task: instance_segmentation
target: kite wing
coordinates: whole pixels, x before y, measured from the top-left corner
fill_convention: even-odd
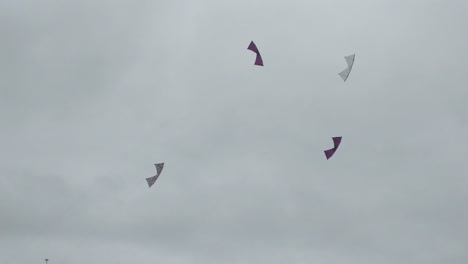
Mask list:
[[[256,57],[255,64],[253,65],[263,66],[263,60],[257,47],[253,41],[252,40],[247,49],[253,51],[255,54],[256,52]]]
[[[348,77],[350,73],[350,68],[346,68],[346,69],[339,73],[339,74],[342,78],[345,82]]]
[[[154,164],[156,168],[157,172],[158,173],[154,176],[147,178],[146,179],[147,182],[150,188],[155,183],[162,171],[164,167],[164,163],[157,163],[159,164]]]
[[[159,175],[155,175],[155,176],[147,178],[146,179],[147,182],[150,188],[154,183],[155,183]]]
[[[333,137],[334,147],[332,149],[326,150],[324,152],[327,159],[327,160],[331,158],[334,154],[338,148],[341,142],[342,137]]]
[[[346,69],[339,73],[339,74],[345,82],[346,81],[350,73],[354,63],[355,58],[355,54],[351,55],[344,57],[347,63],[348,67]]]
[[[164,163],[157,163],[159,164],[155,164],[156,169],[157,171],[157,175],[159,175],[162,171],[164,167]]]

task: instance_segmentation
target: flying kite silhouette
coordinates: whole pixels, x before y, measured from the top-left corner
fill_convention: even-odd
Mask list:
[[[354,63],[355,58],[355,54],[351,55],[344,57],[347,63],[348,67],[346,69],[339,73],[339,74],[345,82],[346,81],[350,73]]]
[[[327,159],[327,160],[331,158],[334,154],[338,148],[341,142],[342,137],[333,137],[334,147],[332,149],[326,150],[324,152]]]
[[[154,164],[156,168],[157,172],[157,174],[156,175],[152,177],[146,178],[146,180],[150,188],[155,183],[162,171],[164,167],[164,163],[157,163],[159,164]]]
[[[253,41],[252,40],[247,49],[252,51],[256,53],[256,57],[255,64],[253,65],[263,66],[263,60],[257,47]]]

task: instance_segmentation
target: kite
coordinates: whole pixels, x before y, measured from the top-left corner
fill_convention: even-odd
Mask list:
[[[326,150],[324,152],[327,159],[327,160],[332,157],[338,148],[341,142],[342,137],[333,137],[334,147],[332,149]]]
[[[154,164],[156,168],[157,172],[157,174],[156,175],[152,177],[146,178],[146,180],[150,188],[155,183],[162,171],[164,166],[164,163],[157,163],[159,164]]]
[[[355,54],[351,55],[344,57],[347,63],[348,67],[346,69],[339,73],[339,74],[345,82],[346,81],[350,73],[354,63],[355,58]]]
[[[247,49],[253,51],[255,54],[256,52],[256,59],[254,65],[263,66],[263,62],[262,58],[258,49],[253,41],[252,40]]]

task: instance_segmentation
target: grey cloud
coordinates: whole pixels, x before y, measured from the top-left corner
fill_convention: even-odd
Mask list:
[[[378,1],[273,2],[269,1],[195,1],[99,1],[40,1],[0,2],[1,25],[0,62],[1,157],[0,170],[0,263],[35,263],[49,257],[52,263],[280,263],[466,263],[468,237],[466,205],[468,182],[466,160],[468,156],[465,71],[468,62],[466,25],[462,1]],[[356,52],[356,62],[345,84],[337,74],[346,66],[343,57]],[[343,143],[333,158],[327,161],[322,150],[332,147],[332,136],[343,136]],[[166,162],[165,169],[151,190],[143,179],[154,175],[155,162]],[[255,56],[246,48],[253,39],[263,56],[265,67],[253,66]]]

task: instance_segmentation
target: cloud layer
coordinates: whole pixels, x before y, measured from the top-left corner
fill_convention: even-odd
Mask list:
[[[468,109],[465,77],[468,64],[465,5],[464,1],[287,1],[108,1],[73,1],[0,1],[0,33],[0,117],[2,124],[0,143],[0,263],[39,263],[49,257],[49,264],[110,263],[325,263],[330,264],[467,263],[468,212],[465,205],[468,198]],[[356,53],[356,60],[349,79],[344,83],[337,73],[346,67],[344,56]],[[154,175],[156,162],[167,163],[156,184],[149,190],[145,178]],[[253,66],[255,55],[246,48],[254,39],[264,59],[265,67]],[[344,137],[336,154],[328,162],[322,151],[332,147],[332,136]]]

